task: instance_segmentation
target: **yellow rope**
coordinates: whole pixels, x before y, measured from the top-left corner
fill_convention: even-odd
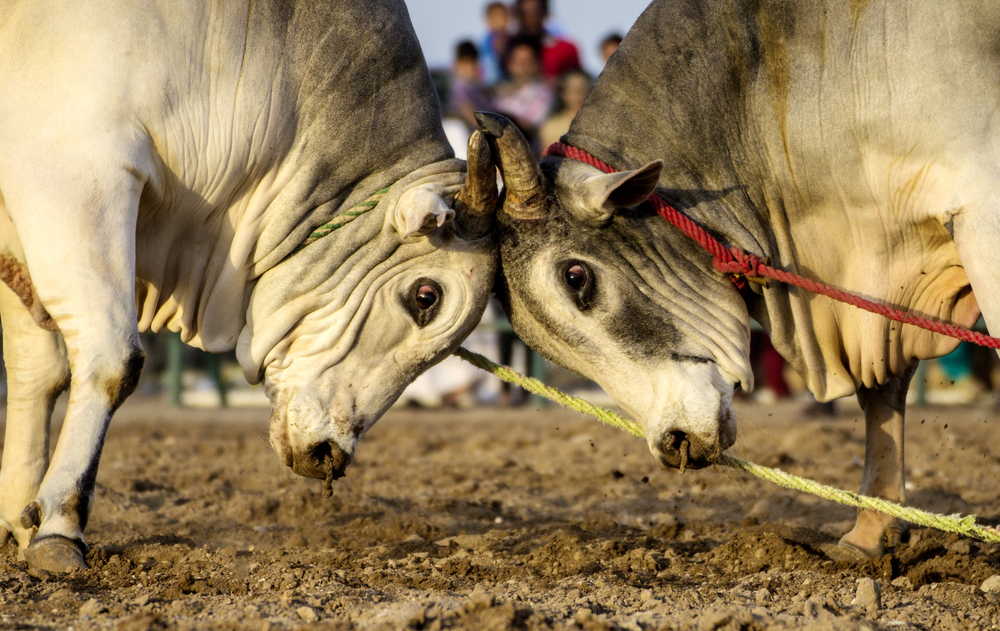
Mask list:
[[[831,487],[778,470],[762,466],[723,454],[716,460],[717,464],[742,470],[786,488],[802,491],[827,499],[858,508],[875,510],[904,520],[914,524],[963,535],[989,542],[1000,542],[1000,529],[978,525],[975,516],[941,515],[899,505],[889,501]],[[501,366],[478,354],[460,347],[454,354],[477,367],[493,374],[505,381],[517,385],[534,394],[545,397],[563,406],[594,417],[607,424],[644,439],[642,429],[633,421],[550,387],[535,379],[526,377],[507,367]]]

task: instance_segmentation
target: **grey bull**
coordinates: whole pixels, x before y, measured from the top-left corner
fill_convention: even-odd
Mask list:
[[[502,298],[516,332],[546,357],[597,381],[643,426],[651,452],[669,467],[702,467],[735,442],[734,388],[753,388],[748,350],[750,317],[758,320],[820,401],[856,394],[866,414],[866,443],[862,493],[903,502],[903,420],[907,387],[917,360],[947,354],[958,342],[777,283],[741,294],[728,278],[713,271],[710,255],[642,203],[655,191],[726,244],[739,247],[785,269],[926,316],[971,327],[982,312],[990,329],[1000,331],[1000,190],[1000,72],[1000,5],[988,2],[805,1],[657,0],[647,8],[603,71],[563,140],[622,171],[611,175],[578,161],[550,156],[538,163],[505,119],[481,114],[508,189],[500,214]],[[904,537],[905,523],[862,511],[854,529],[840,541],[835,556],[862,557],[878,554]]]
[[[138,332],[175,330],[185,342],[214,352],[234,349],[249,382],[262,382],[272,402],[270,441],[282,461],[299,474],[331,481],[344,473],[360,438],[418,374],[451,352],[478,323],[493,284],[497,255],[491,229],[496,210],[496,180],[488,146],[478,133],[470,140],[469,175],[446,141],[433,85],[401,0],[176,2],[17,0],[0,4],[0,275],[0,306],[9,383],[6,434],[0,480],[0,536],[14,537],[31,566],[58,571],[85,564],[84,529],[91,511],[98,463],[110,417],[136,385],[144,359]],[[68,411],[50,463],[49,425],[55,398],[69,388]]]

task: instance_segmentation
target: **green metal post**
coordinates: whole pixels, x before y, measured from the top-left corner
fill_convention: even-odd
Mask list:
[[[222,377],[220,367],[220,361],[218,355],[207,353],[206,362],[208,371],[219,396],[220,404],[223,408],[228,407],[227,387]]]
[[[172,406],[177,407],[181,407],[182,380],[183,358],[183,344],[179,333],[169,333],[167,336],[167,370],[169,401]]]

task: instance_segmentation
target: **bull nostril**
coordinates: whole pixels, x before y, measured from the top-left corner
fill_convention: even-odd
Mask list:
[[[333,448],[329,441],[315,445],[310,452],[310,456],[316,464],[317,468],[326,469],[329,460],[330,462]]]
[[[682,474],[697,458],[692,458],[692,441],[688,434],[681,430],[674,430],[664,434],[659,447],[661,461],[668,466],[677,467]],[[698,468],[696,462],[694,468]]]
[[[316,445],[310,450],[310,456],[315,463],[317,469],[325,473],[323,487],[324,497],[332,497],[332,482],[343,476],[347,467],[351,461],[351,457],[333,441],[327,441]]]
[[[687,441],[687,435],[685,431],[675,430],[667,433],[667,439],[664,446],[668,449],[679,449],[683,442]]]

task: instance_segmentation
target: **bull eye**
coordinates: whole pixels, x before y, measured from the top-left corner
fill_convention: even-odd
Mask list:
[[[419,307],[424,310],[430,309],[437,301],[438,297],[437,291],[434,287],[425,284],[420,286],[417,290],[415,297],[416,302]]]
[[[564,271],[564,280],[570,288],[576,291],[580,291],[586,286],[588,279],[588,273],[586,268],[580,264],[573,264]]]
[[[403,307],[418,326],[423,327],[432,322],[442,308],[444,292],[441,285],[432,278],[423,277],[417,279],[404,291],[398,294]]]
[[[569,261],[562,265],[562,278],[568,293],[568,298],[574,302],[579,310],[586,311],[592,308],[595,304],[596,295],[595,290],[595,282],[596,278],[592,269],[586,263],[578,261]]]

